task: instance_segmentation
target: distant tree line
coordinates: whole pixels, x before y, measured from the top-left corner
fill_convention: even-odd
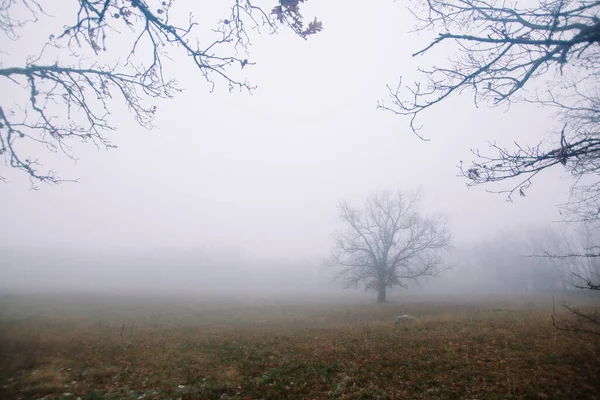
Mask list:
[[[547,227],[516,228],[499,232],[490,239],[457,249],[453,256],[455,264],[455,273],[475,287],[481,286],[490,291],[539,292],[576,291],[589,280],[596,282],[600,276],[600,261],[596,258],[571,257],[565,258],[547,257],[548,251],[564,254],[577,253],[598,239],[599,232],[586,225],[579,225],[568,231]]]

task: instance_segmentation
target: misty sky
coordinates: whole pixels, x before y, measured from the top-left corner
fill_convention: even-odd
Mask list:
[[[165,73],[176,78],[184,91],[171,101],[160,102],[155,130],[147,131],[137,125],[128,113],[115,106],[112,118],[119,131],[107,134],[118,149],[100,152],[92,145],[77,147],[78,163],[49,157],[43,161],[63,178],[79,178],[80,183],[40,187],[40,191],[31,191],[26,176],[1,168],[9,183],[0,185],[0,240],[4,247],[52,247],[102,250],[238,246],[259,257],[321,258],[331,249],[331,234],[338,225],[336,205],[341,199],[357,204],[374,191],[421,188],[424,194],[423,211],[447,213],[455,242],[473,241],[507,227],[560,219],[555,206],[565,200],[568,187],[567,171],[554,170],[538,178],[526,198],[507,203],[504,196],[485,193],[483,188],[467,189],[456,168],[460,160],[470,161],[469,148],[484,147],[489,139],[508,144],[517,139],[531,143],[543,138],[554,126],[546,111],[531,106],[515,105],[507,113],[505,109],[474,108],[470,94],[454,98],[424,114],[421,123],[430,142],[422,142],[409,131],[408,120],[376,109],[376,101],[387,97],[385,84],[395,85],[401,75],[408,83],[416,78],[416,67],[442,62],[446,56],[442,49],[423,59],[410,56],[428,41],[432,33],[410,34],[414,20],[403,3],[386,0],[362,2],[309,0],[303,11],[309,18],[316,14],[324,23],[324,31],[304,41],[283,29],[279,35],[252,35],[251,59],[258,64],[233,74],[245,74],[258,88],[252,95],[237,92],[229,94],[222,83],[213,92],[182,52],[170,50],[175,61]],[[211,1],[175,1],[173,9],[185,13],[191,6],[204,24],[198,33],[208,32],[218,19],[227,15]],[[23,52],[36,53],[41,33],[9,46],[11,56],[0,55],[3,66],[24,64]],[[12,94],[0,90],[3,103]],[[40,24],[36,32],[49,28]]]

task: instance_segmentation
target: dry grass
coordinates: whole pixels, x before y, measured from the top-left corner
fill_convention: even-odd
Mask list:
[[[600,344],[593,338],[559,332],[550,325],[551,300],[531,298],[481,301],[454,299],[430,301],[412,299],[380,305],[319,301],[277,304],[166,299],[38,296],[1,298],[0,343],[0,395],[9,398],[156,399],[228,398],[245,399],[396,399],[419,398],[475,399],[542,398],[587,399],[600,398]],[[419,318],[419,322],[394,328],[393,317],[399,313],[408,313]],[[497,307],[505,308],[504,312],[491,311]]]

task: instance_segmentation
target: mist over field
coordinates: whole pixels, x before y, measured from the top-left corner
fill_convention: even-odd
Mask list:
[[[550,171],[538,179],[526,196],[509,203],[504,195],[490,195],[480,188],[465,189],[465,181],[456,177],[459,161],[469,159],[469,149],[500,137],[502,143],[546,137],[553,124],[546,109],[518,103],[509,110],[473,107],[468,96],[458,97],[423,119],[430,142],[423,142],[406,129],[405,120],[376,109],[376,101],[386,96],[385,85],[397,80],[400,73],[407,79],[420,61],[410,57],[411,51],[427,43],[428,35],[410,35],[407,31],[414,21],[403,5],[381,0],[366,7],[343,3],[344,17],[338,14],[339,5],[306,3],[305,15],[317,15],[328,26],[304,42],[283,29],[277,36],[253,35],[251,53],[258,65],[242,70],[259,88],[251,94],[227,91],[218,81],[213,92],[192,64],[165,60],[165,71],[177,77],[184,90],[169,101],[159,99],[154,130],[147,131],[135,124],[123,108],[111,109],[110,121],[119,129],[109,137],[118,148],[105,151],[73,142],[77,163],[49,152],[44,166],[60,172],[62,179],[78,179],[77,184],[39,185],[39,191],[29,191],[30,181],[8,167],[1,171],[7,182],[1,185],[1,284],[4,289],[83,289],[146,288],[150,290],[216,290],[227,292],[259,290],[323,290],[330,282],[332,271],[323,271],[322,264],[331,254],[333,233],[343,226],[338,219],[337,203],[344,201],[359,207],[368,195],[382,190],[423,191],[422,214],[445,213],[455,249],[494,237],[499,230],[550,224],[560,218],[555,206],[567,200],[569,184],[561,170]],[[60,5],[54,18],[40,19],[33,29],[22,29],[19,42],[7,42],[9,53],[1,56],[4,65],[21,59],[48,36],[68,15],[69,5]],[[187,7],[207,25],[228,9],[215,5],[182,4],[173,5],[174,16],[185,15]],[[369,46],[369,63],[352,63],[356,47]],[[10,82],[2,81],[1,99],[10,101]],[[108,49],[120,53],[128,49],[114,40]],[[363,21],[359,30],[353,21]]]
[[[314,261],[294,261],[283,259],[253,259],[241,254],[238,248],[212,252],[201,249],[193,250],[162,250],[105,252],[101,251],[78,251],[62,252],[50,250],[43,253],[39,251],[14,250],[5,252],[2,262],[2,287],[4,291],[23,292],[59,292],[63,291],[80,292],[90,291],[95,293],[122,291],[133,293],[197,294],[202,295],[209,293],[223,296],[247,293],[263,294],[291,292],[309,294],[314,291],[331,290],[330,277],[326,276]]]
[[[600,397],[600,163],[600,80],[600,1],[375,0],[367,2],[299,0],[214,1],[166,0],[0,1],[0,399],[499,399],[595,399]]]

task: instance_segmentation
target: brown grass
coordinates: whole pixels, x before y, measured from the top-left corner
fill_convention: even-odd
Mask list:
[[[0,395],[4,398],[165,399],[177,398],[284,399],[397,399],[416,398],[475,399],[600,398],[600,344],[595,338],[556,331],[550,324],[551,298],[535,298],[480,300],[451,299],[435,300],[407,299],[382,305],[317,301],[300,303],[246,304],[242,301],[225,303],[199,299],[178,300],[142,298],[62,297],[7,297],[1,301],[0,338]],[[418,322],[394,328],[393,317],[399,313],[408,313],[419,318]],[[493,312],[494,307],[502,307],[508,311]]]

